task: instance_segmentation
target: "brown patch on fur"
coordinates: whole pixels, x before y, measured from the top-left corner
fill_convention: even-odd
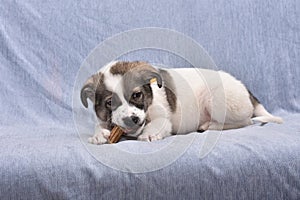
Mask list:
[[[90,77],[86,82],[81,91],[81,99],[82,103],[86,108],[88,107],[88,103],[87,99],[90,99],[93,103],[95,112],[98,118],[102,120],[105,123],[101,125],[108,129],[112,129],[113,125],[111,122],[111,108],[107,108],[106,104],[105,104],[107,99],[113,96],[112,92],[107,90],[105,85],[104,82],[104,74],[100,72],[98,72]]]
[[[170,107],[172,112],[175,112],[176,110],[177,97],[176,96],[173,91],[166,87],[165,88],[166,93],[168,104],[169,102]]]
[[[248,90],[249,96],[250,96],[250,100],[253,106],[256,107],[259,103],[260,105],[260,101]]]
[[[260,101],[248,90],[250,100],[255,110],[255,107],[259,105],[260,103]],[[253,117],[255,117],[254,112],[252,116]],[[260,124],[263,125],[264,125],[264,123]]]
[[[164,86],[167,98],[167,100],[169,104],[171,111],[174,112],[176,111],[177,98],[175,94],[175,88],[173,80],[169,73],[167,71],[160,69],[159,71],[161,76],[162,76],[164,82]]]
[[[140,61],[136,61],[130,62],[120,61],[122,62],[118,62],[115,64],[110,68],[110,73],[114,75],[123,75],[129,71],[137,67],[148,68],[152,66],[147,63],[147,62]]]
[[[153,67],[148,63],[143,61],[135,61],[131,62],[121,61],[113,65],[110,69],[110,73],[113,75],[123,75],[121,76],[128,74],[136,74],[142,78],[143,78],[146,84],[150,83],[150,81],[152,78],[156,78],[158,86],[161,88],[162,86],[162,79],[160,75],[159,74],[158,70]],[[126,75],[129,76],[131,75]]]
[[[131,98],[129,99],[129,103],[132,104],[138,108],[147,111],[148,108],[152,103],[153,96],[151,86],[150,88],[150,84],[147,84],[140,87],[139,86],[138,92],[139,90],[142,94],[141,98],[137,99],[133,99],[131,95]],[[134,92],[133,90],[132,94]]]
[[[149,124],[151,121],[151,120],[149,116],[148,114],[145,120],[145,125]]]
[[[97,88],[97,87],[99,84],[103,84],[103,79],[104,75],[100,72],[98,72],[90,77],[85,83],[82,89],[81,90],[81,99],[82,103],[87,109],[88,105],[87,99],[89,98],[94,104],[95,102],[95,95]]]
[[[115,65],[110,68],[110,73],[114,75],[126,75],[125,81],[125,85],[132,85],[136,79],[136,77],[132,74],[138,75],[136,76],[143,78],[141,79],[147,82],[144,82],[138,81],[139,85],[143,85],[146,83],[147,85],[151,78],[156,78],[159,87],[163,86],[162,85],[162,78],[164,82],[165,83],[164,88],[166,92],[167,100],[169,104],[170,108],[172,112],[175,112],[176,110],[177,99],[175,93],[175,89],[172,77],[171,77],[167,71],[163,70],[157,70],[151,66],[151,65],[146,62],[140,61],[136,61],[130,62],[120,61],[122,62],[117,62]],[[132,91],[130,87],[128,91]],[[151,105],[151,102],[147,103]],[[152,95],[151,97],[149,96],[152,100]]]

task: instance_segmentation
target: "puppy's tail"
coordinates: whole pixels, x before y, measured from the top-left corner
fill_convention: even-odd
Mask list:
[[[264,124],[270,122],[276,123],[280,124],[284,122],[283,121],[282,118],[274,116],[267,111],[262,104],[259,104],[254,107],[254,118],[253,116],[252,121],[256,121],[260,122]]]
[[[267,123],[270,122],[276,123],[280,124],[284,122],[283,121],[282,118],[275,116],[274,116],[268,112],[255,96],[249,91],[250,99],[254,107],[254,109],[252,121],[255,122],[261,122],[262,124],[262,125]]]

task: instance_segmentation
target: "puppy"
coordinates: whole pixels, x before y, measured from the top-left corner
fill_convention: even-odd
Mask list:
[[[197,131],[202,132],[208,130],[222,130],[240,128],[252,124],[256,121],[263,123],[271,122],[282,123],[282,119],[271,115],[263,106],[246,88],[242,83],[226,72],[203,69],[188,68],[170,69],[158,69],[145,62],[128,62],[116,61],[108,64],[102,69],[87,80],[81,91],[81,102],[87,109],[88,105],[88,99],[93,103],[95,112],[99,122],[96,127],[95,133],[93,137],[89,138],[89,142],[95,144],[102,144],[107,142],[111,129],[116,125],[122,128],[126,135],[131,136],[143,141],[153,141],[162,139],[173,134],[186,134],[190,132]]]

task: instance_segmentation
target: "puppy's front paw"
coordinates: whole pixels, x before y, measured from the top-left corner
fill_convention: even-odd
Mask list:
[[[96,133],[95,134],[93,137],[88,138],[88,142],[92,144],[103,144],[107,142],[108,138],[110,135],[110,131],[106,129],[102,129],[100,132]]]
[[[163,139],[163,137],[159,134],[150,134],[144,133],[138,137],[138,140],[142,141],[146,141],[149,142]]]

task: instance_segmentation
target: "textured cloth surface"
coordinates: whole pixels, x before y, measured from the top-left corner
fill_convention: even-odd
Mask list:
[[[31,0],[17,1],[3,0],[0,5],[0,109],[0,199],[94,199],[98,198],[181,199],[300,199],[300,133],[299,116],[300,106],[300,4],[299,0],[277,1],[268,0],[198,1],[136,1],[37,1]],[[176,161],[165,167],[156,171],[138,174],[122,172],[109,168],[90,155],[78,136],[72,119],[72,96],[74,83],[80,66],[84,59],[96,45],[113,35],[131,29],[144,27],[160,27],[173,29],[193,38],[206,49],[219,68],[232,74],[242,81],[266,107],[270,111],[282,115],[285,121],[283,125],[270,124],[260,127],[256,125],[241,129],[225,131],[212,151],[204,159],[199,158],[199,146],[209,132],[202,134],[193,133],[187,136],[178,136],[183,141],[195,135],[193,143]],[[144,50],[124,55],[124,59],[146,61],[180,67],[189,65],[184,60],[170,54],[152,50]],[[173,137],[151,144],[134,141],[124,141],[115,146],[125,149],[136,149],[159,148]]]
[[[263,127],[254,125],[246,128],[228,131],[224,131],[214,149],[203,159],[199,158],[200,147],[207,133],[211,135],[212,131],[202,134],[193,133],[185,136],[177,136],[183,141],[190,137],[195,136],[193,143],[175,162],[158,170],[145,173],[128,173],[113,169],[104,165],[88,153],[76,134],[74,129],[65,127],[30,127],[26,126],[5,127],[1,128],[0,185],[0,199],[140,199],[272,199],[299,199],[300,193],[300,170],[299,145],[300,141],[298,120],[300,120],[300,114],[283,114],[286,121],[285,125],[268,124]],[[136,141],[124,141],[116,144],[126,150],[149,148],[149,144]],[[151,148],[159,149],[171,140],[174,136],[150,145]],[[108,154],[102,156],[114,159],[129,159],[125,157],[115,157]]]

